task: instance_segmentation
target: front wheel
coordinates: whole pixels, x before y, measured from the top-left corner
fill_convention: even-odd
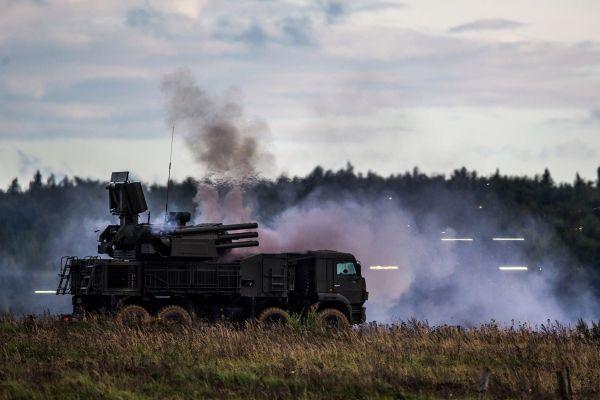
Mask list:
[[[349,321],[345,314],[338,310],[333,308],[327,308],[319,311],[318,316],[320,323],[327,327],[338,329],[349,327],[350,325]]]

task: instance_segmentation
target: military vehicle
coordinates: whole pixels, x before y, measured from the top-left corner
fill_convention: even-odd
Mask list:
[[[97,313],[112,315],[122,322],[141,322],[152,318],[189,324],[193,317],[209,320],[229,319],[236,320],[257,319],[261,324],[284,323],[292,313],[302,316],[312,310],[317,313],[319,320],[331,325],[357,324],[366,321],[364,304],[368,296],[360,265],[352,254],[326,250],[301,253],[256,254],[242,255],[237,248],[258,246],[257,236],[257,223],[228,224],[212,223],[187,226],[191,216],[186,212],[171,212],[164,224],[139,223],[140,215],[148,210],[142,186],[139,182],[129,182],[129,172],[114,172],[107,187],[110,212],[119,218],[119,224],[108,225],[99,236],[98,253],[102,255],[83,258],[68,256],[61,259],[60,279],[56,294],[71,295],[74,315]]]

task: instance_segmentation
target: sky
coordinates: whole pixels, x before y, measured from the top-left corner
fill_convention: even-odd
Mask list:
[[[0,188],[6,188],[14,176],[25,184],[38,168],[42,173],[108,179],[111,170],[130,170],[147,182],[166,181],[171,127],[166,124],[165,100],[159,86],[164,76],[180,68],[188,68],[202,88],[215,95],[235,90],[248,118],[263,121],[269,128],[262,140],[275,159],[260,172],[266,177],[304,175],[317,165],[338,169],[351,162],[358,171],[389,175],[418,167],[426,173],[448,173],[463,166],[488,175],[499,169],[502,174],[539,175],[548,167],[556,181],[572,182],[576,173],[595,181],[600,159],[600,1],[550,0],[347,1],[331,0],[299,1],[105,1],[0,0]],[[176,126],[172,175],[177,179],[204,176]]]

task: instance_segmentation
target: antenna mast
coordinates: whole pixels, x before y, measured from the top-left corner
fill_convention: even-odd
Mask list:
[[[168,206],[169,196],[170,180],[172,161],[173,144],[174,134],[174,130],[175,126],[173,124],[172,129],[171,139],[170,150],[169,164],[168,171],[168,176],[166,192],[165,214],[165,221],[167,221],[168,217]]]

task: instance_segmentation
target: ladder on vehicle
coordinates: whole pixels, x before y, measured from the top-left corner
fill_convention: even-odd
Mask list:
[[[62,295],[71,293],[71,288],[70,284],[71,276],[71,268],[73,261],[78,259],[74,256],[64,256],[61,258],[59,275],[60,279],[56,292],[57,295],[62,294]]]
[[[81,283],[79,290],[80,294],[87,294],[93,282],[93,278],[95,269],[94,260],[98,259],[98,256],[87,256],[82,261],[81,266],[85,268],[82,276]]]
[[[281,270],[281,274],[274,273],[274,269],[271,269],[270,279],[271,281],[271,292],[281,292],[285,291],[285,276]]]

